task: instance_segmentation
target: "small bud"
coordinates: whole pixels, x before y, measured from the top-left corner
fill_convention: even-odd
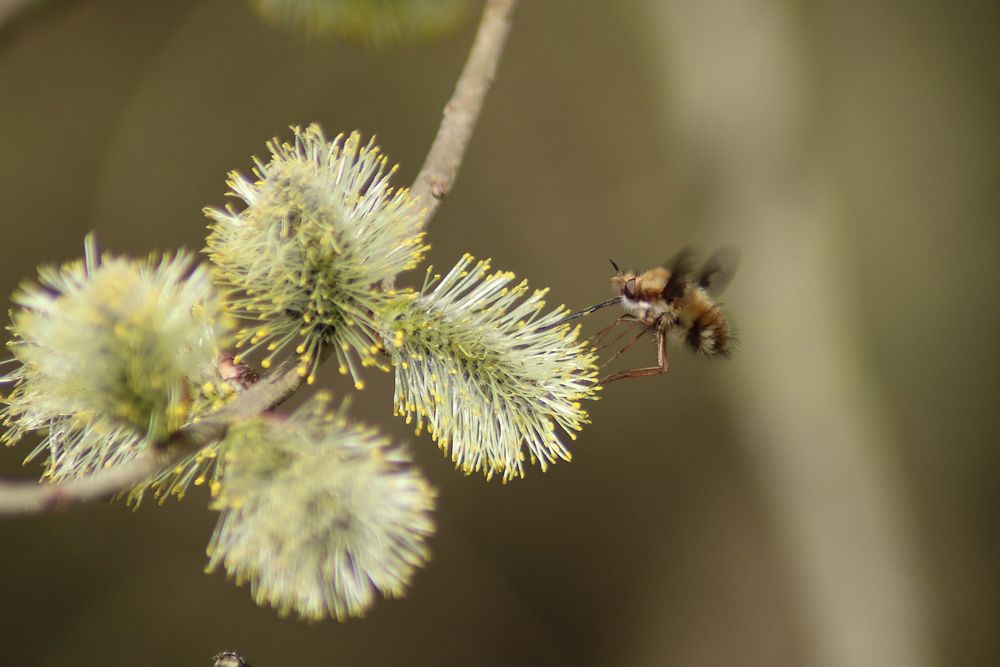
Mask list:
[[[224,651],[212,657],[214,662],[213,667],[252,667],[241,655],[234,651]]]

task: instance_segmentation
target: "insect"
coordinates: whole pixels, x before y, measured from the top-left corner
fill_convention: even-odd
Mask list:
[[[619,325],[625,324],[627,328],[603,348],[611,346],[637,327],[639,332],[608,361],[613,361],[649,332],[654,333],[657,352],[657,365],[620,371],[599,380],[602,385],[622,379],[663,374],[668,371],[668,338],[683,342],[696,353],[706,357],[721,358],[728,357],[732,350],[733,334],[724,314],[710,292],[718,292],[727,285],[735,270],[739,256],[735,248],[725,247],[714,253],[696,272],[693,252],[689,247],[682,250],[664,267],[653,268],[640,274],[623,270],[612,260],[615,273],[610,282],[617,297],[569,316],[564,321],[585,315],[607,306],[620,303],[626,312],[598,334],[595,339],[598,345]]]
[[[213,660],[214,667],[250,667],[250,664],[240,655],[234,651],[224,651],[214,656]]]

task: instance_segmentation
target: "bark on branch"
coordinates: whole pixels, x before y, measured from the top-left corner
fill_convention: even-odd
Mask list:
[[[501,54],[509,31],[512,14],[518,0],[487,0],[478,30],[467,60],[452,96],[444,107],[442,120],[433,143],[411,189],[412,193],[420,198],[427,210],[424,225],[432,218],[441,202],[451,191],[474,128],[480,114],[486,94],[492,86]]]

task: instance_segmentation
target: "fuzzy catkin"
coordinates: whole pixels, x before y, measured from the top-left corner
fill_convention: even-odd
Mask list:
[[[206,247],[220,283],[228,289],[228,304],[243,324],[236,337],[241,356],[261,347],[266,351],[262,364],[266,369],[286,347],[294,345],[300,373],[312,384],[317,366],[326,352],[332,352],[338,360],[341,374],[351,374],[358,388],[364,386],[359,367],[379,365],[378,315],[393,305],[400,295],[382,292],[378,285],[417,265],[426,251],[421,230],[424,211],[406,189],[394,190],[389,184],[395,169],[372,141],[364,145],[358,132],[327,140],[317,125],[294,129],[294,143],[268,143],[269,160],[256,160],[253,180],[233,171],[228,182],[233,195],[243,200],[244,208],[205,209],[212,221]]]
[[[561,307],[543,314],[545,289],[530,292],[525,281],[513,285],[514,275],[509,272],[490,272],[489,260],[476,262],[467,254],[437,283],[430,279],[423,289],[387,318],[381,329],[395,373],[395,411],[409,422],[415,418],[418,434],[425,425],[440,447],[464,473],[481,472],[488,478],[497,475],[504,481],[523,476],[525,456],[544,470],[552,463],[572,457],[559,435],[560,430],[572,439],[588,420],[580,401],[596,398],[596,356],[586,343],[578,339],[579,330],[565,325],[554,326],[566,313]]]
[[[92,239],[87,239],[85,259],[57,267],[41,267],[37,283],[25,283],[12,298],[17,308],[12,312],[10,350],[18,366],[0,378],[0,382],[13,385],[2,410],[6,430],[1,440],[13,445],[28,431],[44,431],[43,439],[29,457],[48,453],[46,476],[56,479],[76,477],[134,458],[149,442],[167,437],[192,418],[197,388],[214,377],[219,344],[228,339],[229,327],[207,271],[186,252],[137,260],[98,254]]]
[[[433,531],[434,493],[412,461],[408,452],[369,428],[348,423],[342,412],[326,411],[327,396],[320,394],[285,421],[262,418],[239,425],[225,442],[224,471],[212,506],[222,513],[209,548],[209,571],[222,567],[239,582],[249,581],[256,602],[276,607],[281,614],[294,613],[311,620],[362,615],[373,603],[378,592],[390,598],[402,595],[416,568],[425,564],[430,554],[425,541]]]

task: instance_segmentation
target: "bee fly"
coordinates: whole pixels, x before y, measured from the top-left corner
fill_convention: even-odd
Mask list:
[[[588,314],[607,306],[620,303],[626,312],[594,338],[599,346],[605,337],[620,324],[639,328],[639,333],[608,361],[613,361],[650,331],[656,336],[657,365],[620,371],[599,380],[602,385],[621,379],[662,374],[668,371],[667,337],[686,343],[694,352],[706,357],[725,358],[731,353],[733,338],[731,329],[718,305],[710,293],[720,291],[730,280],[738,262],[738,252],[730,246],[714,253],[696,274],[692,249],[686,248],[679,253],[664,267],[657,267],[639,274],[630,271],[624,272],[612,261],[616,273],[610,280],[617,297],[569,316],[560,323]],[[627,328],[605,347],[612,345],[628,333]]]

